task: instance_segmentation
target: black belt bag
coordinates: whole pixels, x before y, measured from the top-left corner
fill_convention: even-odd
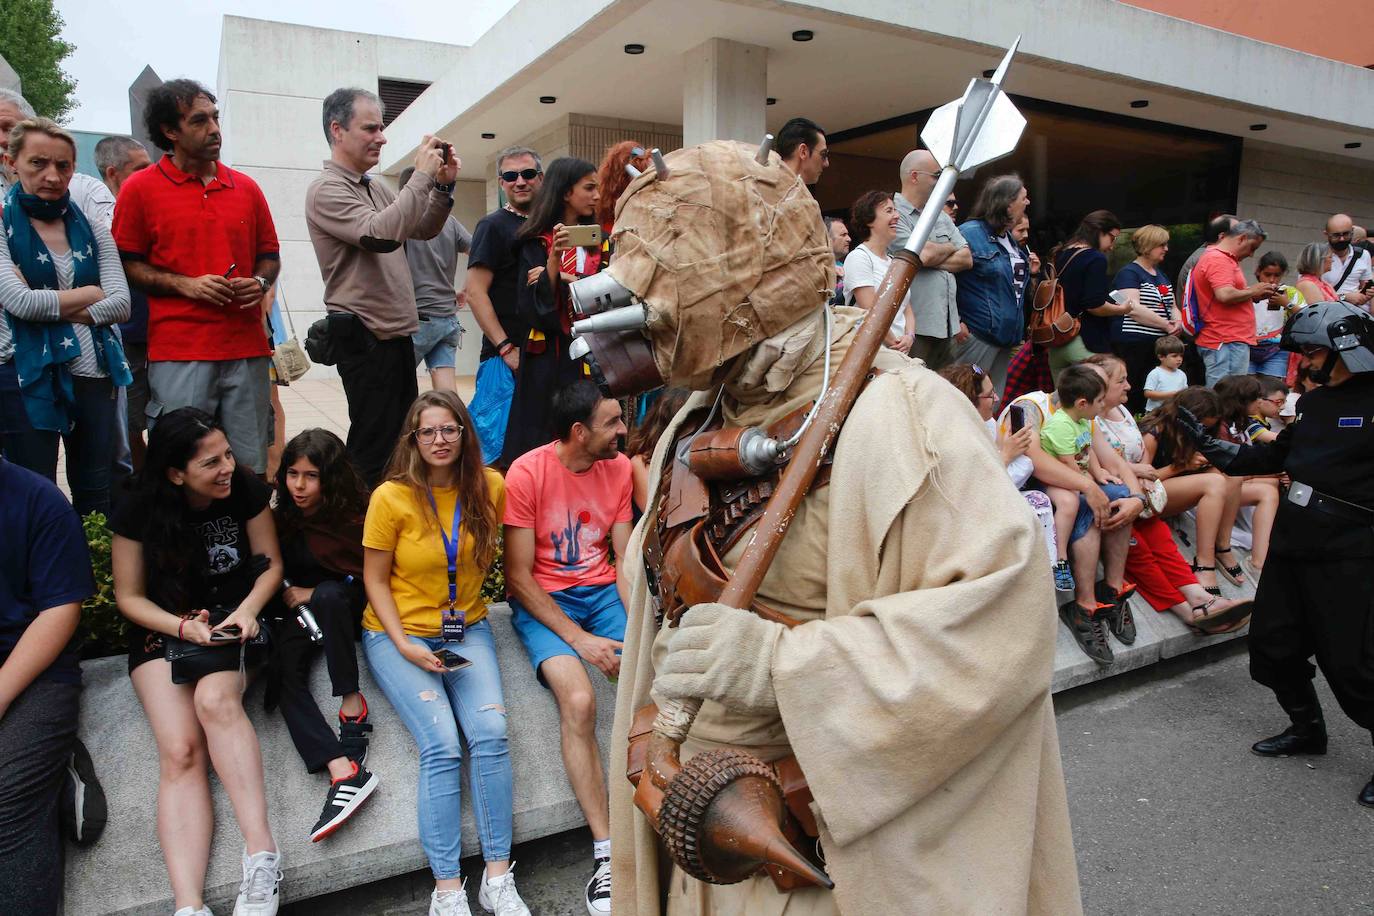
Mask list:
[[[1369,508],[1328,495],[1315,490],[1309,486],[1295,481],[1290,486],[1287,497],[1288,502],[1306,509],[1319,512],[1360,525],[1374,525],[1374,509]]]

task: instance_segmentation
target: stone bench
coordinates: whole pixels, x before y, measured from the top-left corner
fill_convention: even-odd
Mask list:
[[[359,669],[375,727],[368,764],[383,780],[380,788],[348,825],[320,844],[310,844],[307,835],[321,809],[327,784],[324,775],[306,775],[280,715],[263,712],[261,686],[251,687],[246,702],[261,741],[271,822],[284,859],[283,902],[300,900],[427,867],[416,830],[416,746],[362,665]],[[94,848],[70,851],[66,880],[67,914],[168,914],[173,912],[165,868],[156,838],[157,757],[153,738],[120,657],[86,663],[80,732],[96,763],[109,800],[109,826]],[[509,718],[510,750],[514,774],[514,840],[523,842],[581,826],[583,821],[562,769],[557,711],[551,695],[538,684],[511,625],[508,606],[499,603],[490,609]],[[1139,637],[1131,648],[1112,641],[1116,662],[1104,668],[1085,657],[1065,627],[1059,625],[1053,685],[1055,692],[1106,678],[1242,635],[1198,637],[1171,614],[1157,614],[1140,598],[1131,599]],[[230,913],[240,877],[241,841],[226,794],[212,775],[217,822],[206,886],[207,900],[217,913]],[[613,715],[613,685],[593,672],[598,698],[598,736],[605,754]],[[322,660],[314,668],[312,686],[330,722],[336,709]],[[479,853],[465,774],[462,831],[464,856]],[[611,780],[624,778],[618,760],[607,767]],[[1236,590],[1221,580],[1226,595],[1252,594],[1252,588]],[[1179,529],[1191,540],[1191,526],[1185,521]]]
[[[380,787],[348,824],[324,841],[312,844],[307,837],[324,803],[328,777],[306,773],[279,713],[263,711],[261,685],[251,685],[245,701],[260,740],[267,783],[268,812],[283,860],[282,902],[304,899],[424,868],[427,864],[418,839],[416,786],[418,769],[416,745],[371,676],[359,646],[361,687],[368,700],[373,730],[367,765],[382,778]],[[108,798],[110,821],[100,841],[88,849],[68,848],[65,912],[69,914],[116,914],[168,916],[174,909],[156,831],[158,767],[154,738],[126,672],[124,657],[85,662],[80,734],[95,761]],[[557,710],[551,694],[538,683],[511,625],[508,606],[498,603],[490,611],[509,720],[510,753],[514,772],[514,839],[517,843],[569,830],[584,823],[563,771]],[[227,795],[211,771],[217,823],[206,882],[206,901],[216,913],[230,913],[241,876],[242,843]],[[598,672],[591,678],[597,689],[598,735],[604,753],[609,743],[615,688]],[[328,721],[336,722],[337,700],[332,699],[325,665],[321,659],[313,668],[312,688]],[[480,852],[464,767],[462,845],[464,857]]]

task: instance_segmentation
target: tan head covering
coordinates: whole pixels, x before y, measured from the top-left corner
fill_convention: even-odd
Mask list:
[[[732,141],[713,141],[667,155],[670,177],[660,181],[651,169],[630,185],[618,204],[614,233],[615,255],[607,272],[648,305],[648,328],[655,362],[668,385],[702,389],[717,381],[720,368],[760,342],[817,313],[831,293],[835,280],[833,257],[817,203],[801,181],[774,153],[766,166],[755,162],[755,146]]]

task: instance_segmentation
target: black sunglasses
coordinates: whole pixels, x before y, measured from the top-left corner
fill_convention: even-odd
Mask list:
[[[504,171],[499,174],[500,179],[508,183],[513,183],[519,178],[527,181],[531,181],[540,175],[541,171],[535,168],[527,168],[519,171],[512,170]]]

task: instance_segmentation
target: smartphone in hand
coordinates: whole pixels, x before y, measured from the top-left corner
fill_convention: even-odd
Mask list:
[[[472,665],[471,661],[460,655],[445,648],[441,648],[434,652],[436,657],[447,671],[459,670]]]

